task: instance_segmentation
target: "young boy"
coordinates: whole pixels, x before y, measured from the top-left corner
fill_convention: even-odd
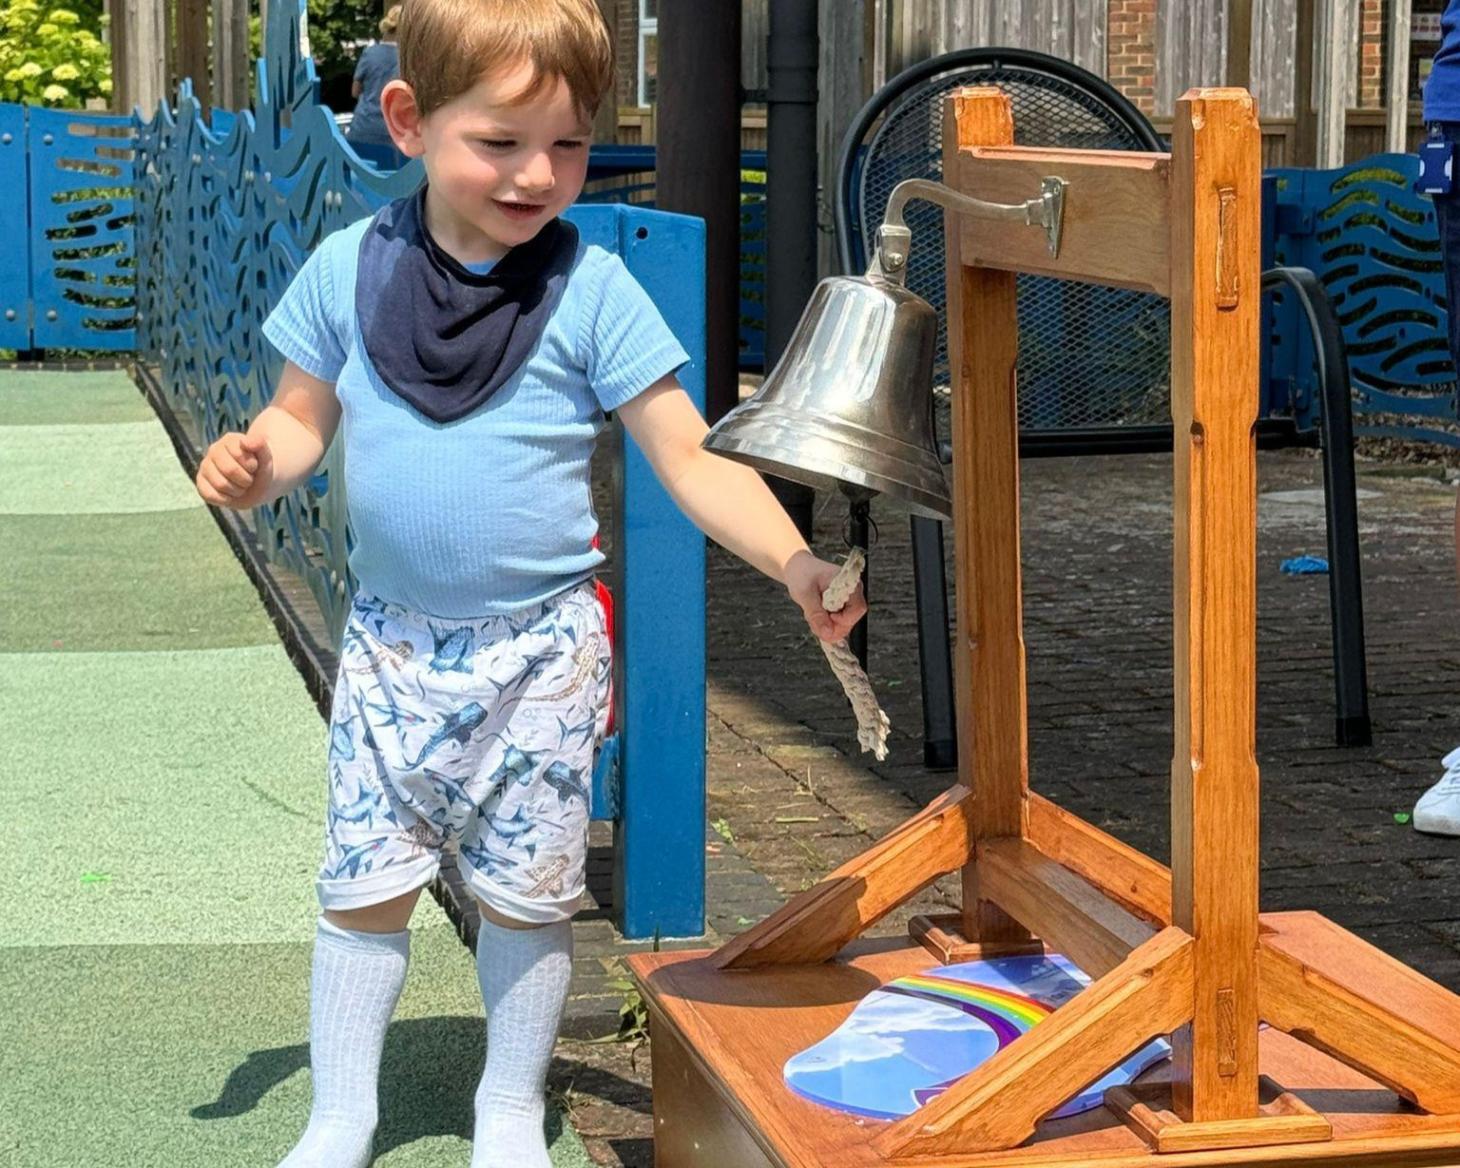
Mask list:
[[[583,888],[589,768],[604,724],[609,655],[594,590],[589,458],[606,410],[615,410],[682,510],[711,537],[785,585],[818,637],[840,640],[866,609],[860,595],[834,616],[819,601],[836,568],[815,558],[755,473],[701,449],[706,426],[673,375],[688,357],[616,256],[583,244],[560,216],[584,183],[593,112],[612,83],[611,39],[593,0],[405,0],[399,42],[401,76],[382,91],[382,111],[398,149],[425,162],[425,188],[325,240],[302,268],[264,328],[287,361],[273,400],[244,434],[225,434],[207,450],[196,484],[208,503],[245,510],[274,500],[308,478],[341,425],[358,595],[344,635],[328,756],[329,808],[311,991],[312,1117],[286,1168],[362,1168],[369,1160],[377,1114],[376,1081],[384,1034],[405,978],[411,910],[450,840],[482,913],[477,960],[487,1019],[487,1063],[475,1097],[474,1168],[547,1168],[542,1092],[571,970],[571,919]]]

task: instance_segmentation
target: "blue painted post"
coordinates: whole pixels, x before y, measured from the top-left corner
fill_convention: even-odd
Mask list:
[[[614,898],[620,931],[629,938],[700,935],[704,929],[705,821],[705,554],[703,536],[683,517],[658,482],[648,462],[619,427],[616,466],[620,478],[615,523],[617,641],[621,660],[632,667],[616,671],[617,702],[626,715],[619,721],[621,782],[619,816],[615,824]],[[698,219],[618,206],[619,255],[657,305],[693,360],[679,376],[698,408],[704,409],[706,344],[704,226]]]
[[[8,246],[0,249],[0,349],[31,350],[30,325],[31,300],[30,281],[31,228],[29,222],[28,189],[28,157],[25,107],[17,104],[0,103],[0,207],[5,208]]]

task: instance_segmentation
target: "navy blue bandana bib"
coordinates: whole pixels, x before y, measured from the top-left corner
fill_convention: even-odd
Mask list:
[[[555,218],[530,241],[509,250],[488,274],[473,273],[439,247],[425,226],[425,188],[378,211],[361,241],[356,296],[357,317],[365,352],[387,387],[432,421],[449,424],[483,405],[518,369],[533,350],[562,295],[577,252],[578,234],[574,225]]]

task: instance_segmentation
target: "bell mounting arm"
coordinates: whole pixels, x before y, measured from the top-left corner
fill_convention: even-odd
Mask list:
[[[913,199],[923,199],[964,214],[987,219],[1010,220],[1044,228],[1051,257],[1059,254],[1066,182],[1059,177],[1047,176],[1041,180],[1041,194],[1022,203],[1008,204],[994,203],[961,193],[933,180],[917,178],[905,180],[894,187],[889,197],[883,223],[879,228],[877,250],[867,274],[898,284],[904,283],[906,265],[911,246],[911,233],[903,218],[904,206]]]

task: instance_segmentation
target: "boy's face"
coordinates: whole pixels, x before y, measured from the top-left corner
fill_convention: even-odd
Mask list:
[[[528,241],[576,199],[585,181],[593,126],[578,108],[564,79],[551,79],[531,99],[515,102],[534,78],[530,62],[480,79],[474,87],[423,117],[408,117],[396,143],[409,155],[422,157],[429,181],[428,208],[431,229],[444,248],[466,261],[499,257],[507,249]]]

